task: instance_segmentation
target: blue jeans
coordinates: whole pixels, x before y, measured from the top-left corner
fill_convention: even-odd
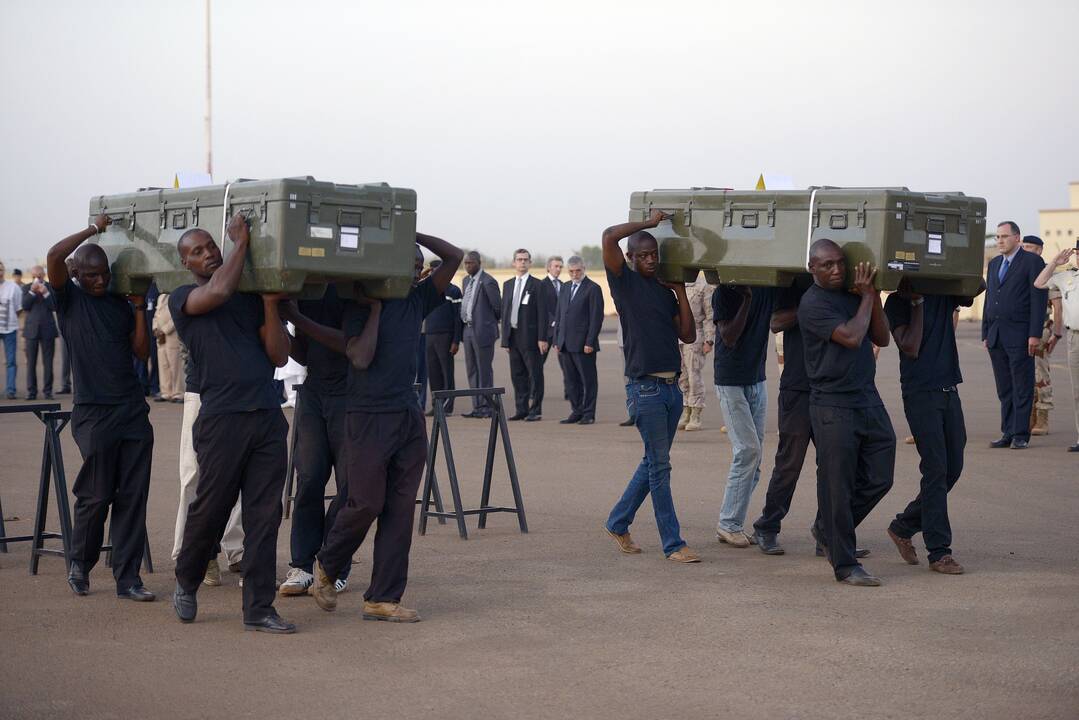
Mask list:
[[[612,533],[621,534],[627,533],[638,509],[646,497],[651,494],[654,512],[665,555],[669,555],[687,545],[682,538],[670,488],[670,450],[677,428],[678,421],[683,409],[682,395],[676,384],[668,384],[653,378],[641,378],[626,385],[628,400],[636,410],[636,426],[642,437],[645,454],[621,497],[610,513],[606,526]]]
[[[760,382],[753,385],[738,386],[716,385],[716,391],[724,416],[732,449],[732,459],[718,523],[719,528],[728,532],[742,532],[751,496],[760,478],[760,466],[762,455],[767,398],[766,382]]]
[[[17,367],[16,356],[17,338],[18,330],[14,330],[10,332],[2,334],[5,354],[6,368],[6,391],[7,395],[14,395],[16,391],[16,375]]]

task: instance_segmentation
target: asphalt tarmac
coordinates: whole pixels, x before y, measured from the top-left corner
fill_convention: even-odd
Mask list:
[[[549,360],[543,422],[510,424],[530,532],[522,535],[511,515],[492,515],[483,531],[469,518],[470,539],[461,541],[452,525],[432,524],[426,537],[415,537],[406,606],[418,608],[424,621],[413,626],[361,621],[360,612],[371,561],[369,542],[357,553],[352,585],[334,614],[322,612],[309,597],[278,599],[277,610],[300,627],[292,637],[243,632],[236,575],[225,573],[223,587],[200,589],[198,622],[181,626],[168,603],[174,582],[170,554],[177,497],[177,452],[181,406],[151,403],[156,442],[148,524],[156,572],[143,577],[159,601],[142,605],[116,600],[108,569],[95,568],[89,597],[71,595],[60,558],[44,557],[37,577],[28,575],[28,544],[12,545],[0,560],[0,718],[677,718],[1078,718],[1079,714],[1079,455],[1064,452],[1075,441],[1070,390],[1061,354],[1054,358],[1055,400],[1050,436],[1034,439],[1026,451],[990,450],[987,443],[998,436],[999,412],[989,363],[973,325],[961,325],[962,394],[969,432],[965,472],[950,497],[955,556],[968,570],[960,577],[929,572],[920,538],[914,539],[923,564],[905,565],[884,533],[889,521],[918,491],[918,453],[901,439],[908,434],[899,396],[895,346],[882,351],[877,378],[900,440],[894,488],[859,529],[859,543],[873,551],[863,564],[885,581],[879,589],[836,584],[826,561],[815,557],[808,530],[816,508],[812,450],[780,539],[788,553],[777,557],[718,544],[713,533],[731,454],[716,398],[709,394],[702,432],[680,433],[672,452],[674,496],[685,538],[704,558],[697,566],[665,561],[647,501],[632,530],[644,554],[621,555],[602,524],[643,453],[637,430],[616,425],[625,417],[620,355],[611,332],[603,335],[598,423],[589,427],[558,425],[567,412],[557,362]],[[40,462],[41,424],[28,414],[0,416],[0,497],[9,535],[30,533]],[[478,505],[488,425],[454,416],[449,425],[466,505]],[[759,514],[775,448],[776,364],[769,359],[769,413],[763,478],[751,501],[749,523]],[[496,453],[494,503],[511,503],[503,458]],[[278,575],[287,573],[290,521],[285,520],[278,540]],[[69,484],[81,463],[67,430],[63,445]],[[509,384],[507,357],[497,351],[495,381]],[[456,378],[466,378],[460,357]]]

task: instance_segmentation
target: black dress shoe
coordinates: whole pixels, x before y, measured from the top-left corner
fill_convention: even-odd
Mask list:
[[[28,401],[33,401],[37,399],[37,394],[35,393],[28,393],[25,399]]]
[[[579,422],[583,418],[579,415],[575,415],[571,414],[570,416],[564,419],[559,421],[560,424],[575,424]]]
[[[853,569],[849,575],[838,581],[849,585],[865,587],[877,587],[881,585],[880,579],[870,574],[862,567],[858,566]]]
[[[296,632],[296,626],[280,617],[276,612],[274,612],[260,620],[251,622],[244,621],[244,630],[251,631],[265,632],[275,634],[291,634]]]
[[[52,393],[46,392],[48,393],[44,393],[43,398],[50,401],[54,399]]]
[[[635,418],[629,418],[618,425],[621,427],[629,427],[635,425]]]
[[[90,587],[88,577],[84,571],[73,563],[69,572],[67,580],[69,586],[75,595],[80,596],[84,596],[88,595]]]
[[[583,425],[590,425],[595,423],[595,419],[590,417],[585,417],[580,420],[578,424]]]
[[[71,393],[71,389],[70,387],[66,387],[59,390],[57,394],[62,395],[72,394]]]
[[[518,421],[526,419],[529,413],[519,412],[508,418],[509,421]]]
[[[173,601],[174,608],[177,615],[181,622],[186,623],[193,623],[197,614],[197,603],[196,594],[187,592],[177,584],[174,592]]]
[[[1071,446],[1067,447],[1067,452],[1079,452],[1079,443],[1076,444]]]
[[[816,542],[815,552],[815,556],[820,557],[827,557],[827,546],[819,537],[815,527],[811,529],[811,534]],[[855,547],[854,558],[862,558],[866,557],[871,553],[868,549]]]
[[[146,589],[143,585],[139,584],[130,587],[125,590],[117,590],[117,597],[121,599],[126,599],[139,602],[149,602],[153,601],[157,598],[154,593]]]
[[[542,420],[542,414],[528,414],[525,419],[526,422],[534,422]]]
[[[1009,449],[1027,449],[1029,445],[1029,441],[1017,438],[1013,438]]]
[[[756,544],[762,553],[769,555],[783,555],[785,551],[782,546],[778,543],[777,534],[773,533],[765,533],[755,532],[753,536]]]
[[[995,441],[990,442],[989,446],[992,448],[1006,448],[1011,446],[1012,442],[1012,438],[1009,436],[1002,436],[1001,438]]]
[[[428,410],[424,413],[426,417],[433,417],[434,415],[434,410]]]

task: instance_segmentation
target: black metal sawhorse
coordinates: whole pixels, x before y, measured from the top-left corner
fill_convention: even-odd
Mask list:
[[[433,392],[434,414],[421,502],[421,508],[418,535],[426,535],[428,517],[442,519],[453,518],[457,521],[459,534],[462,539],[469,538],[464,516],[479,515],[479,529],[486,528],[487,514],[501,512],[516,514],[521,533],[528,532],[522,496],[501,398],[505,393],[505,388],[479,388],[466,390],[445,390]],[[485,397],[492,411],[480,505],[476,508],[463,509],[457,473],[450,440],[445,408],[446,399],[463,397]],[[499,434],[502,438],[511,488],[515,505],[511,507],[489,505],[490,499],[495,450]],[[440,438],[443,445],[453,503],[453,511],[445,511],[437,506],[440,495],[434,469]],[[436,500],[436,510],[429,509],[432,498]]]
[[[71,419],[71,411],[60,411],[60,403],[38,403],[30,405],[0,406],[0,414],[27,412],[33,413],[45,426],[45,432],[37,501],[32,535],[7,537],[3,521],[3,511],[0,505],[0,552],[7,552],[7,542],[32,542],[29,569],[31,575],[37,575],[39,559],[43,554],[64,557],[66,569],[70,570],[70,538],[72,533],[70,504],[68,498],[60,435]],[[59,532],[45,530],[48,502],[50,477],[56,501],[60,528]],[[153,569],[148,537],[144,549],[144,560],[147,572],[152,573]],[[59,539],[62,543],[62,549],[44,547],[44,540]],[[102,546],[102,551],[111,554],[112,544]]]

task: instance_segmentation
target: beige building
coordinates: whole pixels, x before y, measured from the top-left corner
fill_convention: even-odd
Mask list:
[[[1069,208],[1062,209],[1039,210],[1039,235],[1043,240],[1045,247],[1044,257],[1048,259],[1056,255],[1061,250],[1067,247],[1075,247],[1076,242],[1079,238],[1079,181],[1069,183]]]

